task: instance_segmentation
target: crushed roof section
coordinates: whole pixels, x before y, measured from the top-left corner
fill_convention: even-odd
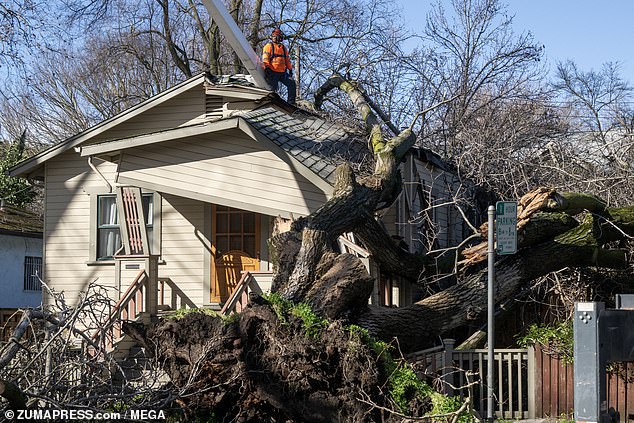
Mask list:
[[[241,115],[250,125],[320,177],[333,185],[335,170],[338,165],[346,161],[351,163],[357,172],[364,172],[367,168],[367,164],[373,161],[365,138],[340,125],[300,111],[290,115],[271,106],[266,106]]]
[[[22,234],[27,235],[41,235],[43,231],[43,220],[42,216],[24,209],[12,206],[6,205],[0,208],[0,233],[8,233],[16,235]]]

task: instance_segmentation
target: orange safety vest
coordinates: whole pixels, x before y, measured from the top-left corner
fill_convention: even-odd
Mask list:
[[[269,68],[275,72],[284,72],[293,68],[286,47],[280,43],[278,44],[270,42],[264,46],[262,58],[265,68]]]

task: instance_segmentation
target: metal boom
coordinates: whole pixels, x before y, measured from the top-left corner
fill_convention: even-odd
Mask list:
[[[207,9],[211,17],[225,37],[235,52],[242,63],[254,79],[257,87],[265,89],[270,89],[265,79],[261,60],[251,46],[244,35],[228,12],[222,1],[223,0],[203,0],[203,3]]]

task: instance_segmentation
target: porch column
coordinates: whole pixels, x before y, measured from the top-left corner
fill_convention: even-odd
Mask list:
[[[158,255],[149,255],[146,260],[146,270],[148,277],[147,290],[146,288],[145,295],[146,311],[152,316],[156,315],[158,307]]]

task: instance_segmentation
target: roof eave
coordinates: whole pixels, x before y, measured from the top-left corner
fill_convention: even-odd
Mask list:
[[[130,137],[82,147],[76,147],[82,157],[115,152],[131,148],[168,141],[222,131],[237,128],[238,124],[237,117],[191,126],[181,127],[159,132]]]
[[[206,80],[206,75],[204,72],[197,75],[122,112],[110,118],[105,120],[90,128],[68,138],[17,164],[9,169],[7,173],[11,176],[26,176],[45,162],[80,144],[94,136],[128,119],[138,115],[152,106],[164,102]]]

